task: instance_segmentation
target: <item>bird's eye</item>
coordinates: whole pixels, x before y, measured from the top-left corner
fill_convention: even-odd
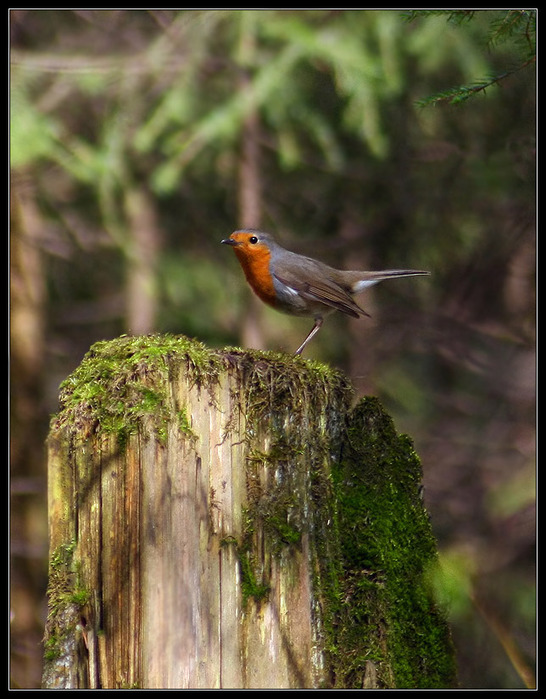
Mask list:
[[[252,236],[251,238],[250,236],[249,242],[253,245],[257,243],[258,243],[258,237],[254,236]]]

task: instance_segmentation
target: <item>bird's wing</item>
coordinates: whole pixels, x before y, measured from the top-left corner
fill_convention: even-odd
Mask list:
[[[312,279],[301,270],[295,273],[286,268],[280,275],[276,270],[273,275],[281,283],[294,290],[303,297],[311,301],[318,302],[354,317],[358,317],[364,315],[370,315],[354,302],[351,295],[341,286],[322,275],[322,279],[317,279],[314,274]]]

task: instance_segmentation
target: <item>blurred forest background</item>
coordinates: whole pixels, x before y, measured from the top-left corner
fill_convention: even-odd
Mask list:
[[[360,298],[372,319],[330,318],[304,354],[347,371],[359,395],[378,394],[401,431],[411,434],[424,467],[424,497],[439,544],[443,572],[432,581],[449,610],[458,656],[461,687],[514,688],[532,685],[535,662],[535,44],[534,10],[411,12],[388,10],[11,10],[11,229],[10,233],[11,389],[11,686],[40,686],[48,554],[45,443],[50,415],[57,410],[58,384],[78,365],[91,343],[126,333],[173,332],[195,337],[212,347],[235,346],[295,350],[313,322],[279,315],[253,300],[233,253],[218,242],[239,226],[259,227],[277,234],[287,247],[345,268],[409,267],[432,270],[431,278],[383,283]]]

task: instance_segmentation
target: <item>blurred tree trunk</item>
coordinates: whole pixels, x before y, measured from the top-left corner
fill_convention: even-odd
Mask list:
[[[156,279],[158,258],[161,245],[161,234],[153,198],[143,186],[134,186],[125,193],[125,208],[130,234],[125,292],[126,296],[126,322],[128,330],[133,334],[146,334],[152,332],[155,328],[157,308],[157,283]]]
[[[11,545],[10,607],[11,615],[11,677],[16,686],[30,688],[39,685],[41,662],[39,643],[42,636],[40,615],[46,578],[46,568],[43,558],[47,550],[46,510],[44,505],[45,479],[43,441],[47,427],[47,417],[43,408],[42,371],[44,354],[45,286],[40,239],[43,222],[35,202],[31,185],[14,182],[11,191],[10,263],[10,377],[12,388],[10,410],[10,473],[11,499],[10,514],[12,538]]]
[[[455,681],[453,654],[446,622],[435,608],[425,578],[436,558],[435,543],[419,496],[420,464],[407,437],[396,435],[391,421],[374,398],[350,410],[351,389],[342,374],[292,358],[276,359],[243,352],[212,352],[182,337],[150,336],[143,338],[125,337],[95,345],[63,386],[61,411],[52,423],[49,441],[49,507],[50,521],[49,610],[45,639],[44,688],[304,688],[451,687]]]

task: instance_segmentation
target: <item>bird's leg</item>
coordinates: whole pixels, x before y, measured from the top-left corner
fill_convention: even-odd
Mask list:
[[[304,341],[295,353],[295,357],[296,356],[300,355],[305,347],[319,330],[322,325],[323,321],[322,317],[315,318],[315,323],[311,331],[308,335]]]

